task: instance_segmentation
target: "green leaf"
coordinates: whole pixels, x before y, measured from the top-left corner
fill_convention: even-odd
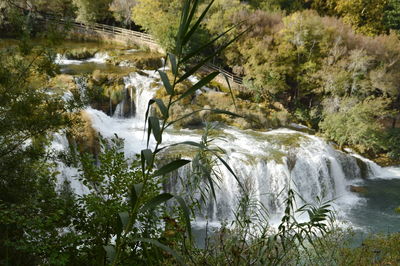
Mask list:
[[[158,143],[161,143],[162,141],[162,136],[161,132],[160,125],[158,118],[154,117],[149,117],[149,126],[150,124],[153,132],[154,137]]]
[[[121,222],[123,228],[126,228],[127,225],[129,220],[129,213],[127,212],[120,212],[119,214],[118,212],[120,222]]]
[[[148,119],[149,124],[148,122],[147,140],[147,144],[146,142],[147,147],[149,147],[150,138],[152,130],[152,124],[150,122],[150,116]]]
[[[239,117],[243,118],[243,116],[239,115],[229,111],[217,109],[210,109],[211,112],[221,114],[231,115],[232,116]]]
[[[104,251],[105,249],[106,255],[106,256],[109,262],[112,262],[114,260],[116,253],[115,247],[110,245],[106,245],[108,246],[103,246]]]
[[[189,117],[194,114],[204,110],[209,110],[207,109],[198,109],[200,110],[196,110],[185,115],[184,115],[181,117],[173,121],[169,122],[165,128],[167,128],[175,123],[180,121],[188,117]]]
[[[153,154],[151,150],[149,149],[145,149],[141,151],[142,167],[144,169],[146,168],[144,164],[145,161],[147,165],[147,166],[151,166],[153,163]]]
[[[197,29],[207,13],[211,6],[214,2],[214,0],[212,0],[199,17],[188,33],[185,36],[182,42],[182,45],[184,45],[189,41],[191,37]],[[190,17],[190,21],[192,20],[194,12],[195,12],[195,8],[197,8],[197,6],[192,8],[192,13]]]
[[[223,75],[225,79],[227,84],[228,84],[229,91],[234,105],[235,107],[236,112],[237,110],[237,108],[234,95],[228,78],[226,75]]]
[[[166,73],[160,70],[158,70],[159,73],[164,86],[166,90],[168,95],[173,95],[173,91],[174,92],[171,84]]]
[[[185,62],[196,55],[201,53],[203,50],[212,46],[212,44],[222,37],[227,33],[232,30],[236,27],[236,26],[237,25],[233,26],[210,41],[202,46],[201,46],[195,50],[194,50],[185,56],[181,61],[181,62]]]
[[[187,231],[188,231],[189,239],[192,240],[191,222],[190,219],[190,212],[188,207],[182,197],[176,195],[173,197],[175,197],[179,204],[183,212],[184,217],[186,225]]]
[[[186,0],[183,7],[181,15],[180,24],[176,42],[176,48],[180,51],[176,51],[177,53],[175,54],[180,54],[180,52],[182,48],[182,42],[183,38],[186,33],[185,29],[187,21],[188,16],[190,11],[190,1],[188,0]]]
[[[184,26],[183,33],[182,38],[183,36],[182,42],[182,46],[186,45],[185,44],[184,39],[185,41],[185,36],[183,35],[187,35],[187,33],[189,29],[191,23],[196,12],[199,1],[200,0],[192,0],[193,4],[191,8],[190,13],[186,21]]]
[[[202,168],[203,174],[204,175],[205,175],[209,183],[212,193],[213,197],[216,203],[217,197],[216,199],[216,194],[214,186],[214,182],[212,178],[211,174],[208,173],[207,169],[205,169],[205,168],[201,163],[200,166],[201,170]]]
[[[242,190],[244,190],[244,188],[239,178],[238,177],[226,161],[220,156],[217,153],[213,152],[212,152],[224,165],[228,170],[234,177],[238,183]]]
[[[164,119],[167,119],[169,116],[168,110],[164,103],[161,99],[153,99],[156,103],[157,104],[162,115]]]
[[[174,197],[169,193],[162,193],[152,198],[147,202],[146,203],[141,209],[143,212],[148,210],[151,209],[152,209],[165,202]]]
[[[220,72],[213,72],[202,79],[186,91],[176,100],[175,101],[175,102],[180,100],[194,93],[195,93],[195,91],[201,88],[207,84],[215,78],[219,73]]]
[[[145,115],[144,131],[146,128],[146,123],[148,120],[148,118],[150,110],[151,105],[155,103],[155,101],[156,100],[153,99],[149,100],[147,108]],[[151,127],[149,126],[148,130],[147,143],[147,147],[149,146],[149,142],[151,133]]]
[[[190,160],[179,159],[169,163],[166,165],[155,171],[153,175],[154,177],[164,175],[169,173],[180,168],[185,165],[191,162]]]
[[[176,83],[179,83],[186,79],[190,76],[192,75],[214,57],[217,55],[232,43],[235,41],[247,31],[248,30],[244,31],[231,40],[225,44],[223,45],[213,53],[201,61],[196,65],[192,68],[190,69],[181,77],[179,79]]]
[[[132,240],[139,242],[144,242],[149,243],[160,248],[173,256],[179,264],[184,265],[185,265],[184,261],[178,253],[169,247],[165,245],[154,239],[144,238],[137,238]]]
[[[168,55],[171,65],[172,73],[175,75],[177,75],[178,71],[177,62],[176,58],[174,54],[169,53]]]
[[[188,117],[189,117],[194,114],[203,111],[210,111],[214,113],[224,114],[243,118],[243,116],[227,111],[218,109],[211,109],[206,108],[202,109],[196,110],[181,117],[173,121],[169,122],[165,128],[167,128],[174,124],[175,123],[180,121]]]
[[[135,208],[136,204],[137,204],[138,200],[141,195],[143,188],[143,183],[138,183],[140,184],[134,184],[131,189],[130,191],[131,203],[131,207],[134,208]]]
[[[191,141],[186,141],[184,142],[176,143],[169,146],[185,145],[188,145],[200,148],[205,148],[205,146],[200,143],[195,142]]]

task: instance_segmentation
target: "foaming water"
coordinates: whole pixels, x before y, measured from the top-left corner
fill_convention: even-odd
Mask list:
[[[110,58],[108,54],[103,52],[99,52],[95,54],[93,58],[85,59],[87,60],[77,60],[67,59],[67,57],[65,55],[59,54],[56,55],[55,63],[61,65],[76,65],[84,63],[90,63],[105,64],[109,58]]]
[[[284,202],[289,187],[298,193],[297,200],[298,207],[305,203],[316,203],[316,199],[333,200],[333,207],[336,211],[340,220],[345,221],[353,214],[355,209],[365,206],[368,202],[365,198],[349,191],[349,185],[363,184],[363,178],[400,178],[400,168],[382,168],[373,162],[358,155],[345,153],[336,150],[322,139],[312,135],[288,129],[279,129],[266,132],[261,132],[250,130],[241,130],[230,127],[218,128],[220,137],[214,140],[213,144],[225,150],[220,155],[233,169],[241,183],[245,185],[252,198],[268,211],[270,224],[275,225],[279,223],[285,207]],[[153,97],[157,89],[154,84],[160,86],[159,77],[154,71],[144,71],[144,74],[132,73],[124,79],[126,89],[130,104],[134,104],[134,114],[126,119],[123,111],[127,98],[119,104],[113,117],[109,117],[104,112],[87,107],[86,112],[91,119],[93,128],[99,132],[103,137],[111,138],[117,135],[125,141],[125,153],[127,157],[132,157],[146,147],[146,135],[144,129],[144,120],[149,100]],[[209,225],[217,228],[223,221],[231,221],[235,219],[234,213],[238,208],[240,197],[242,191],[236,179],[225,166],[217,162],[213,167],[220,177],[216,181],[216,201],[209,200],[197,214],[196,226]],[[165,184],[165,189],[181,195],[192,195],[194,199],[199,199],[200,194],[199,190],[194,190],[185,184],[193,170],[191,164],[183,168]],[[168,129],[163,136],[163,144],[167,145],[185,141],[200,141],[201,136],[197,131]],[[184,157],[189,157],[194,151],[187,151],[183,149],[178,151]],[[200,188],[205,188],[206,182],[199,182]],[[84,189],[74,184],[75,188],[84,193]],[[151,140],[149,146],[154,147],[154,141]],[[299,217],[300,221],[307,217]],[[65,175],[69,175],[67,168]]]
[[[59,187],[66,181],[68,182],[72,190],[78,195],[83,195],[89,192],[88,188],[78,180],[79,174],[78,169],[72,166],[69,166],[60,160],[56,160],[56,169],[59,173],[57,176],[57,183]],[[68,150],[69,144],[65,134],[57,133],[53,135],[53,140],[49,148],[50,151],[55,155],[62,153]]]

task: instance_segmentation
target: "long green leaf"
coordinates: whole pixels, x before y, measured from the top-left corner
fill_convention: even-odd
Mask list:
[[[174,196],[179,204],[183,212],[184,217],[188,233],[189,239],[192,240],[192,233],[191,226],[190,213],[189,209],[185,202],[183,198],[177,195],[174,195]]]
[[[122,225],[122,228],[124,228],[124,230],[127,224],[128,224],[129,218],[129,213],[127,212],[120,212],[119,214],[118,212],[119,219]]]
[[[200,112],[204,110],[208,110],[206,109],[199,109],[182,116],[179,118],[173,121],[169,122],[165,128],[167,128],[174,124],[175,123],[176,123],[188,117],[189,117],[194,114]]]
[[[149,117],[149,126],[151,125],[152,130],[154,137],[158,143],[161,143],[162,141],[162,136],[161,132],[160,125],[158,118],[154,117]]]
[[[160,111],[164,119],[167,119],[169,116],[168,110],[164,103],[161,99],[153,99],[156,103],[159,108]]]
[[[154,197],[147,201],[145,205],[141,208],[141,211],[144,212],[148,210],[152,209],[165,202],[174,197],[169,193],[163,193]]]
[[[150,138],[152,131],[152,124],[150,122],[150,116],[148,119],[148,125],[147,138],[147,142],[146,144],[148,149],[149,146]]]
[[[173,256],[180,265],[185,265],[185,264],[181,256],[175,251],[169,247],[165,245],[154,239],[144,238],[135,238],[137,239],[133,239],[133,241],[140,242],[144,242],[149,243],[160,248]]]
[[[218,153],[213,152],[213,153],[219,160],[220,161],[221,161],[228,170],[235,178],[242,190],[244,190],[244,188],[239,178],[238,177],[229,165],[222,157],[217,154]]]
[[[178,98],[175,102],[180,100],[194,93],[195,93],[195,91],[201,88],[207,84],[215,78],[219,73],[220,72],[213,72],[202,79],[186,91]]]
[[[168,123],[166,127],[167,128],[174,124],[175,123],[180,121],[188,117],[189,117],[194,114],[203,111],[210,111],[214,113],[224,114],[243,118],[243,116],[227,111],[223,110],[215,109],[210,109],[204,108],[202,109],[196,110],[181,117],[175,120]]]
[[[155,103],[156,102],[153,99],[149,100],[145,115],[144,132],[146,128],[146,122],[148,121],[148,117],[150,112],[151,105]],[[149,126],[148,130],[147,145],[148,148],[149,144],[150,136],[151,132],[151,128]]]
[[[164,71],[158,70],[160,76],[164,86],[168,95],[172,95],[173,93],[173,89],[171,84],[166,73]]]
[[[170,145],[171,146],[184,145],[188,145],[200,148],[205,148],[204,145],[203,145],[200,143],[195,142],[191,141],[184,141],[186,142],[181,142]]]
[[[206,14],[214,2],[214,0],[212,0],[199,17],[188,33],[185,36],[182,42],[182,45],[186,45],[186,44],[190,39],[191,37],[198,28],[200,24],[204,18]],[[191,14],[190,18],[190,22],[192,20],[194,12],[196,11],[194,7],[192,10],[193,14]],[[196,7],[197,9],[197,6]]]
[[[191,162],[190,161],[190,160],[179,159],[169,163],[166,165],[155,171],[153,175],[154,177],[164,175],[169,173],[180,168],[185,165]]]
[[[244,33],[248,30],[244,31],[231,40],[225,44],[223,45],[213,53],[201,61],[196,65],[192,68],[190,69],[181,77],[179,79],[176,83],[179,83],[186,79],[190,76],[192,75],[206,63],[209,61],[232,43],[235,41],[244,34]]]
[[[110,245],[106,245],[108,246],[103,246],[104,251],[105,249],[106,255],[106,256],[109,262],[112,262],[114,260],[116,253],[115,247]]]
[[[235,25],[224,32],[220,34],[216,37],[207,43],[192,51],[184,57],[181,61],[181,62],[185,62],[190,59],[196,55],[200,54],[204,49],[211,47],[213,43],[214,43],[219,39],[225,35],[230,31],[234,29],[237,26]]]
[[[172,73],[175,75],[177,75],[178,71],[177,61],[175,55],[170,53],[169,52],[168,57],[169,58],[171,65]]]
[[[141,195],[143,188],[143,183],[138,183],[140,184],[135,184],[131,187],[130,194],[130,201],[132,209],[135,208],[136,204],[137,204],[138,200]]]
[[[183,38],[186,33],[185,31],[185,27],[187,22],[187,20],[190,10],[190,1],[188,0],[186,0],[183,7],[181,15],[180,24],[178,34],[176,38],[176,46],[175,48],[177,49],[176,54],[180,54],[180,52],[182,49],[182,42]]]
[[[237,117],[243,118],[243,116],[237,114],[229,111],[218,109],[210,109],[211,112],[220,114],[224,114],[232,116]]]
[[[144,163],[145,161],[147,165],[147,166],[151,166],[153,163],[153,154],[151,150],[149,149],[145,149],[141,151],[142,167],[144,170],[146,167]]]
[[[223,75],[225,79],[227,84],[228,84],[229,91],[234,105],[235,107],[236,112],[237,110],[237,108],[234,95],[228,78],[226,75]]]
[[[193,3],[191,8],[190,11],[189,15],[184,26],[183,33],[182,46],[185,46],[185,36],[186,36],[189,29],[191,23],[196,12],[199,2],[199,0],[192,0]]]

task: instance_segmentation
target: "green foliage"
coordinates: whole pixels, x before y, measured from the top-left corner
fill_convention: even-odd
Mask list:
[[[400,31],[400,2],[395,0],[389,0],[384,14],[385,24],[385,26],[389,29]]]
[[[354,26],[357,31],[369,35],[373,35],[378,34],[384,31],[384,26],[383,22],[384,18],[384,11],[387,0],[368,1],[358,0],[338,0],[336,4],[335,9],[345,22],[349,24]]]
[[[281,10],[290,13],[304,9],[304,5],[303,0],[252,0],[248,2],[251,6],[257,9],[261,9],[267,11],[272,11]]]
[[[132,10],[132,20],[155,37],[164,49],[165,51],[170,52],[174,51],[176,47],[175,45],[176,35],[178,31],[180,19],[180,12],[183,6],[183,2],[179,0],[168,1],[156,0],[139,0]],[[190,39],[190,44],[185,46],[185,49],[190,50],[195,49],[206,43],[208,36],[206,32],[200,28],[196,32]],[[149,16],[151,13],[151,19]]]
[[[58,72],[58,68],[52,63],[55,56],[51,49],[34,49],[24,41],[18,46],[0,51],[0,59],[2,63],[0,67],[0,173],[1,180],[0,191],[0,256],[2,264],[32,265],[46,259],[55,264],[67,259],[61,250],[69,245],[74,238],[71,234],[59,235],[59,230],[68,226],[74,211],[74,203],[68,189],[64,188],[60,194],[55,191],[55,173],[50,162],[50,155],[46,148],[49,143],[51,134],[72,124],[68,114],[76,105],[70,106],[56,94],[50,94],[47,85],[49,78]]]
[[[83,22],[93,22],[100,21],[104,20],[110,16],[110,12],[109,9],[112,2],[112,0],[72,0],[73,5],[76,7],[76,12],[77,20]]]
[[[347,265],[384,265],[397,264],[400,259],[400,235],[397,233],[393,234],[387,235],[381,235],[371,236],[364,240],[362,246],[352,249],[348,248],[342,250],[341,254],[341,262]]]
[[[384,99],[368,99],[358,104],[354,99],[350,98],[343,101],[340,105],[339,110],[331,112],[327,112],[324,119],[320,124],[320,126],[326,136],[335,141],[340,145],[348,144],[352,145],[362,152],[371,151],[378,152],[383,148],[381,143],[383,142],[381,131],[383,126],[379,123],[378,119],[386,115],[387,103]]]

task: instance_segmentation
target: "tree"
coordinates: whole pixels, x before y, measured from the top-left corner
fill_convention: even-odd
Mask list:
[[[340,146],[347,145],[351,145],[361,152],[380,152],[385,148],[382,146],[384,127],[378,120],[388,115],[388,100],[381,98],[369,98],[361,102],[357,103],[357,100],[353,98],[345,98],[340,105],[339,109],[337,111],[326,108],[323,121],[320,123],[320,127],[323,131],[325,136],[337,142]]]
[[[183,1],[179,0],[166,1],[160,0],[137,0],[138,3],[132,8],[132,20],[155,37],[164,49],[165,51],[170,52],[175,51],[175,39],[179,28],[180,12],[182,8]],[[201,46],[206,43],[209,37],[208,33],[200,27],[199,30],[193,35],[185,49],[192,50]]]
[[[345,22],[353,26],[355,30],[361,33],[368,35],[376,35],[384,32],[385,30],[384,22],[385,14],[386,0],[337,0],[335,10],[339,16],[341,16]]]
[[[109,9],[112,2],[112,0],[72,0],[72,2],[76,8],[76,10],[77,20],[83,22],[93,22],[100,21],[104,20],[110,16],[110,12]]]
[[[110,11],[112,12],[115,19],[125,25],[129,25],[131,22],[131,16],[132,8],[137,4],[137,0],[113,0],[113,1],[110,7]]]
[[[400,31],[400,2],[396,0],[388,0],[388,2],[384,15],[384,19],[386,28],[395,30]]]
[[[54,166],[49,159],[51,155],[47,148],[53,133],[72,124],[69,113],[73,107],[66,103],[60,95],[49,93],[47,85],[48,79],[58,73],[58,67],[53,64],[55,55],[50,48],[33,47],[28,41],[21,41],[19,46],[0,50],[0,113],[0,264],[33,265],[45,257],[50,260],[62,257],[61,247],[68,242],[69,234],[58,236],[59,229],[67,226],[72,214],[67,209],[73,210],[65,198],[57,194]]]
[[[261,9],[265,11],[276,11],[281,10],[290,14],[291,13],[304,9],[304,5],[303,0],[253,0],[249,1],[249,3],[252,7],[257,9]]]
[[[154,36],[167,51],[170,51],[174,49],[175,36],[179,25],[180,11],[182,7],[182,1],[178,0],[167,1],[159,0],[138,0],[138,3],[132,8],[132,20],[137,24],[142,26],[147,31]]]

